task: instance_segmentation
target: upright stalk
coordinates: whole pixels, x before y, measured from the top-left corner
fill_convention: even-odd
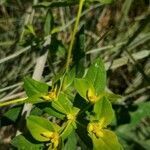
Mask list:
[[[71,37],[71,41],[69,46],[67,58],[66,67],[66,72],[68,72],[70,62],[71,56],[72,51],[75,39],[76,31],[77,33],[80,18],[83,6],[85,0],[80,0],[79,5],[78,13],[77,16],[73,31]]]

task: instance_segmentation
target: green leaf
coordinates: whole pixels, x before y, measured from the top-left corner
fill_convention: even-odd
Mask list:
[[[86,75],[85,74],[85,79],[91,83],[95,89],[96,94],[98,95],[105,90],[106,84],[106,73],[104,65],[101,59],[96,59],[96,60],[89,68]]]
[[[77,91],[80,95],[82,97],[86,100],[88,100],[87,97],[87,93],[90,88],[93,89],[92,85],[85,79],[77,79],[77,77],[74,81],[74,86]]]
[[[65,74],[65,76],[63,82],[63,90],[67,89],[73,82],[73,81],[75,77],[75,69],[73,69],[71,70]]]
[[[41,97],[45,94],[41,93],[37,93],[37,94],[31,96],[26,99],[26,103],[30,103],[34,104],[42,102],[44,102],[44,101]]]
[[[57,100],[52,102],[52,107],[56,109],[58,111],[62,113],[66,114],[70,113],[72,109],[72,105],[71,101],[66,97],[68,96],[62,93],[61,92]]]
[[[22,106],[20,107],[21,106],[17,107],[14,107],[10,109],[5,113],[4,112],[4,116],[11,120],[12,121],[14,121],[14,123],[17,119],[19,115],[22,108]]]
[[[131,124],[133,125],[137,125],[143,118],[150,117],[150,102],[144,102],[146,103],[141,103],[138,108],[135,112],[131,112]]]
[[[97,138],[94,134],[90,135],[91,138],[93,142],[93,149],[96,150],[101,150],[99,149],[104,150],[122,150],[122,147],[118,141],[117,137],[112,131],[104,129],[103,131],[102,129],[103,135],[103,136],[99,138]]]
[[[109,100],[105,97],[101,98],[94,106],[94,111],[93,109],[94,113],[95,113],[93,118],[91,119],[95,120],[100,121],[98,120],[104,119],[104,122],[105,126],[109,125],[111,123],[114,116],[114,112],[112,108],[112,106]]]
[[[52,14],[50,10],[48,10],[46,16],[44,27],[44,30],[45,36],[49,35],[52,29],[53,23],[53,18]]]
[[[62,131],[61,135],[63,142],[67,137],[68,139],[69,134],[70,135],[74,128],[71,121],[67,121],[64,125],[64,127]]]
[[[44,107],[44,111],[49,114],[49,115],[54,116],[58,118],[63,120],[65,117],[65,115],[59,112],[55,109],[50,107],[46,107],[45,109]]]
[[[28,77],[27,77],[25,78],[24,79],[24,86],[26,93],[28,97],[35,95],[39,93],[47,93],[48,91],[48,85],[42,82],[40,82]]]
[[[28,150],[26,149],[31,150],[40,150],[45,146],[43,144],[39,143],[30,143],[32,142],[28,140],[22,135],[18,135],[20,136],[16,136],[12,141],[11,144],[19,150]]]
[[[77,148],[77,138],[75,132],[76,131],[72,131],[70,135],[68,137],[67,142],[66,142],[63,150],[70,150],[71,147],[71,150],[76,150]]]
[[[43,110],[37,107],[34,107],[31,111],[30,115],[35,115],[39,116],[43,114]]]
[[[27,119],[27,127],[29,130],[31,134],[36,140],[41,141],[49,141],[49,138],[42,136],[42,133],[47,132],[52,132],[56,131],[55,132],[59,130],[61,128],[58,125],[51,122],[44,118],[36,116],[29,116]]]

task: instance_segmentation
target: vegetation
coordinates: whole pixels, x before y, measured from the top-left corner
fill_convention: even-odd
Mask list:
[[[22,150],[29,149],[33,150],[58,149],[69,149],[120,150],[149,150],[150,144],[150,105],[149,101],[150,83],[150,61],[149,56],[150,36],[149,23],[150,17],[149,4],[149,0],[138,0],[140,1],[129,0],[49,0],[17,1],[0,0],[0,56],[0,111],[1,115],[0,122],[0,145],[1,149],[17,149]]]

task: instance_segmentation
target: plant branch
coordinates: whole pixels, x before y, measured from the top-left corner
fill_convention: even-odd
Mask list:
[[[12,104],[14,104],[22,102],[26,100],[28,98],[19,98],[21,99],[16,99],[11,101],[3,102],[0,103],[0,107],[5,106]]]
[[[71,37],[71,41],[69,46],[67,58],[66,67],[66,72],[68,72],[70,62],[71,56],[72,51],[75,39],[75,37],[78,27],[81,14],[83,6],[85,0],[80,0],[78,12],[76,20],[74,27],[73,33],[72,33]]]

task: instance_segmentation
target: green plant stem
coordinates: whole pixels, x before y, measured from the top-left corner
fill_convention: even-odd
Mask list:
[[[74,43],[75,39],[76,31],[77,33],[80,18],[83,6],[85,0],[80,0],[78,12],[76,20],[74,27],[73,33],[72,33],[71,37],[71,41],[69,46],[67,58],[66,65],[66,72],[68,72],[70,62],[71,58],[71,55]]]
[[[21,99],[17,99],[6,102],[2,102],[0,103],[0,107],[5,106],[12,104],[14,104],[25,101],[27,98],[19,98]]]
[[[79,21],[81,16],[83,5],[85,0],[80,0],[79,5],[79,7],[76,20],[73,31],[71,35],[71,40],[68,51],[67,59],[65,69],[66,67],[66,70],[62,78],[62,80],[57,94],[58,96],[62,88],[66,72],[68,72],[69,68],[70,61],[71,59],[71,55],[75,39],[75,36],[78,29]]]

